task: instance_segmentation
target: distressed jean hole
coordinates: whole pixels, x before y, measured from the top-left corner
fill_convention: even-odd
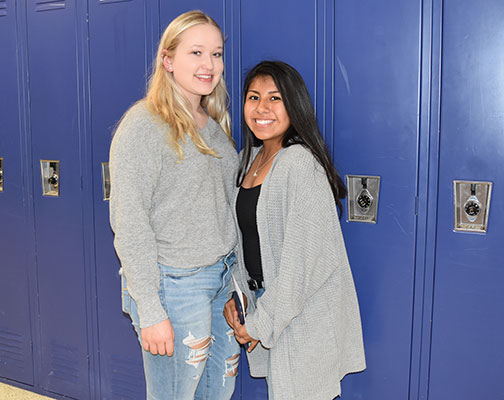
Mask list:
[[[209,355],[209,351],[212,341],[212,337],[209,336],[205,336],[201,338],[195,338],[190,331],[187,337],[183,340],[183,344],[188,347],[189,351],[187,358],[185,361],[186,363],[195,367],[196,368],[203,362],[207,360]]]
[[[236,354],[231,357],[225,360],[226,365],[225,366],[225,377],[232,377],[237,375],[240,355]]]

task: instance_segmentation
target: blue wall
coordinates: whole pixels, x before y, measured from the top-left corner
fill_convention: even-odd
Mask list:
[[[504,175],[500,173],[504,155],[504,4],[498,0],[459,0],[389,1],[316,0],[304,1],[162,0],[0,0],[0,158],[4,159],[4,190],[0,195],[0,380],[55,397],[66,396],[78,399],[141,399],[144,395],[140,348],[128,318],[121,314],[119,268],[108,220],[108,203],[103,200],[101,162],[107,162],[111,132],[124,111],[142,95],[160,33],[174,16],[197,7],[212,15],[226,32],[225,73],[232,102],[233,135],[241,143],[240,98],[244,73],[262,59],[279,59],[290,63],[302,73],[312,97],[322,132],[340,173],[382,176],[377,224],[342,223],[360,302],[368,367],[366,371],[343,379],[343,399],[388,400],[504,399],[501,378],[504,362],[504,324],[502,316],[504,269],[498,251],[502,238],[497,229],[504,224]],[[486,235],[453,231],[453,184],[454,179],[490,181],[494,183],[488,230]],[[60,198],[41,196],[40,159],[60,160]],[[265,381],[249,378],[247,363],[242,362],[235,399],[266,399]]]

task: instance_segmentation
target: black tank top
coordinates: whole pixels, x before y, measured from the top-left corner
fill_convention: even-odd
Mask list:
[[[246,188],[240,187],[236,204],[236,209],[238,222],[242,235],[245,265],[250,277],[262,283],[263,277],[261,259],[256,213],[258,198],[260,193],[261,185],[251,188]]]

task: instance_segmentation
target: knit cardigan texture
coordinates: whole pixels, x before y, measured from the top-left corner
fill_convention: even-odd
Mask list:
[[[323,168],[309,151],[301,145],[293,145],[282,150],[277,156],[262,185],[257,207],[257,224],[259,233],[265,292],[256,302],[247,285],[248,274],[245,268],[240,236],[238,251],[238,264],[232,274],[249,301],[245,325],[249,335],[261,342],[248,356],[251,375],[255,377],[268,377],[268,366],[271,370],[268,384],[272,385],[275,400],[312,399],[332,399],[341,393],[340,382],[346,374],[365,370],[365,360],[360,316],[357,297],[343,239],[337,210],[331,189]],[[252,155],[252,160],[260,149],[256,147]]]

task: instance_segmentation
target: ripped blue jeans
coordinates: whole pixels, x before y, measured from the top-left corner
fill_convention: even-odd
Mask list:
[[[235,256],[233,251],[213,265],[189,269],[182,269],[159,265],[161,281],[159,295],[162,303],[171,321],[175,333],[174,352],[172,357],[155,355],[142,350],[148,400],[223,400],[230,399],[234,390],[240,351],[239,346],[223,315],[224,306],[228,298],[228,290],[231,268],[235,262]],[[139,319],[136,304],[123,288],[123,311],[129,313],[140,341]]]

